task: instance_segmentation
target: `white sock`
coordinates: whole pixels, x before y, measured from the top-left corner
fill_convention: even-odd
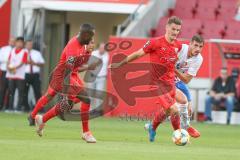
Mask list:
[[[184,104],[181,104],[177,103],[178,108],[180,115],[180,122],[181,128],[186,130],[190,125],[190,117],[188,115],[188,103]]]

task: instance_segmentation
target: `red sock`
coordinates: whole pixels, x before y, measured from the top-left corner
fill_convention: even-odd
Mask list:
[[[56,92],[54,92],[50,87],[47,92],[47,94],[46,94],[39,99],[36,104],[31,114],[32,118],[36,118],[35,117],[40,110],[43,109],[44,106],[55,96]],[[50,97],[46,96],[48,95],[52,96]]]
[[[180,118],[179,114],[172,114],[170,119],[171,119],[172,126],[174,130],[180,129]]]
[[[86,132],[90,131],[89,130],[89,126],[88,122],[89,118],[89,114],[90,104],[85,104],[87,103],[82,102],[81,107],[81,113],[82,123],[82,127],[83,133]]]
[[[43,123],[45,123],[50,119],[56,116],[60,113],[60,106],[61,105],[57,104],[53,107],[43,115]]]
[[[164,110],[160,111],[155,114],[152,124],[153,128],[153,130],[157,131],[156,130],[160,123],[162,123],[166,118],[166,114]]]
[[[32,118],[35,118],[36,114],[46,105],[49,101],[47,97],[47,95],[46,97],[45,95],[41,97],[37,102],[31,114]]]

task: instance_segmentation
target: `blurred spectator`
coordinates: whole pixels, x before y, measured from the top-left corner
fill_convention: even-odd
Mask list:
[[[234,81],[232,77],[227,75],[227,70],[226,68],[222,68],[220,72],[220,77],[219,77],[215,80],[212,88],[210,92],[209,96],[206,97],[205,104],[205,114],[207,122],[212,120],[211,114],[212,108],[212,104],[217,105],[219,105],[224,104],[226,108],[227,112],[227,124],[229,124],[230,123],[231,115],[232,112],[234,107],[235,99],[235,90],[236,90]]]
[[[43,66],[45,62],[41,53],[33,48],[33,43],[31,40],[27,40],[26,43],[25,48],[27,49],[28,53],[28,62],[30,62],[26,65],[25,86],[24,101],[25,111],[29,111],[29,109],[33,107],[28,104],[28,98],[30,84],[32,86],[34,93],[35,99],[35,103],[41,96],[41,91],[40,72],[42,66]]]
[[[4,102],[6,95],[8,87],[8,79],[6,78],[7,66],[8,56],[9,58],[10,53],[13,48],[15,44],[15,40],[14,38],[10,38],[9,40],[9,44],[8,45],[1,48],[0,51],[0,110],[2,110],[4,105]],[[8,105],[8,104],[9,103],[5,104]]]
[[[238,101],[240,102],[240,74],[238,74],[238,77],[236,81],[236,96]]]
[[[235,83],[237,82],[239,74],[239,69],[237,68],[233,68],[232,71],[232,77]]]
[[[240,21],[240,0],[238,0],[237,3],[237,13],[235,17],[235,20]]]
[[[24,41],[23,37],[20,37],[16,38],[15,48],[13,48],[9,56],[9,58],[7,64],[7,70],[6,77],[8,78],[9,82],[9,106],[8,110],[5,111],[8,112],[12,112],[13,110],[14,104],[14,100],[15,90],[18,89],[18,101],[17,108],[16,112],[20,112],[22,108],[21,108],[23,105],[23,99],[25,83],[24,81],[25,77],[25,64],[27,63],[27,59],[28,55],[26,50],[24,48]]]
[[[91,63],[96,63],[96,61],[100,60],[101,62],[102,63],[95,68],[95,69],[90,71],[90,77],[87,82],[91,82],[88,85],[88,87],[95,90],[96,91],[104,91],[105,89],[106,82],[107,70],[109,58],[108,52],[105,51],[105,44],[103,43],[101,43],[98,50],[93,51],[92,55],[90,58],[88,63],[93,64]],[[91,107],[95,107],[100,106],[101,102],[102,103],[100,99],[96,99],[92,101],[91,106]],[[104,95],[97,95],[98,93],[93,91],[93,92],[90,93],[91,97],[101,97],[102,100],[104,97]]]

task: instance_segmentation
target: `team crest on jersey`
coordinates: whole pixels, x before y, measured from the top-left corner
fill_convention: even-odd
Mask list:
[[[70,56],[67,60],[67,64],[72,65],[73,65],[74,61],[75,60],[73,56]]]

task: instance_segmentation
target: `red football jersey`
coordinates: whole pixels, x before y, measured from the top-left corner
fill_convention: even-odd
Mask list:
[[[177,41],[172,42],[174,43],[170,43],[164,38],[166,37],[161,37],[157,38],[154,38],[147,42],[143,48],[143,49],[145,53],[150,55],[150,63],[152,63],[152,67],[151,74],[153,82],[157,82],[159,86],[159,96],[157,102],[159,104],[165,109],[167,109],[172,106],[175,102],[175,92],[176,94],[174,79],[175,81],[175,63],[177,62],[178,56],[177,58],[177,54],[181,49],[181,44]],[[160,64],[163,67],[159,67]],[[164,74],[163,72],[164,69]]]
[[[149,40],[144,46],[143,49],[146,54],[150,54],[150,63],[157,64],[159,64],[165,67],[166,69],[166,73],[161,75],[157,73],[159,73],[159,71],[153,66],[153,71],[152,76],[153,80],[159,79],[162,80],[167,81],[171,83],[174,83],[175,73],[174,74],[175,65],[176,61],[177,63],[178,56],[177,58],[177,54],[181,49],[181,44],[176,39],[173,43],[169,43],[164,36],[162,37],[160,37]]]
[[[68,43],[64,49],[60,58],[59,62],[55,68],[51,76],[52,76],[51,79],[50,87],[58,91],[60,91],[62,88],[64,83],[65,85],[64,80],[67,79],[66,74],[65,76],[66,69],[70,69],[71,70],[70,77],[70,82],[67,82],[68,84],[73,86],[80,85],[80,86],[84,84],[83,83],[78,75],[78,70],[83,64],[87,62],[90,56],[90,54],[86,49],[86,45],[81,45],[77,39],[77,37],[73,37]]]

